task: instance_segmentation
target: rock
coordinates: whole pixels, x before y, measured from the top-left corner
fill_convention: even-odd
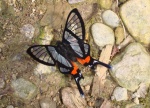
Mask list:
[[[5,84],[5,83],[4,79],[0,78],[0,89],[4,88]]]
[[[26,24],[25,26],[24,24],[22,28],[20,28],[20,32],[25,36],[30,39],[34,36],[34,34],[35,28],[30,24]]]
[[[118,83],[121,86],[131,91],[136,91],[134,90],[138,89],[140,83],[142,83],[149,84],[150,82],[150,77],[149,79],[150,73],[150,69],[149,71],[150,63],[150,56],[143,46],[141,44],[137,43],[132,43],[128,45],[123,52],[118,55],[112,60],[111,64],[113,67],[113,68],[110,73]]]
[[[84,98],[81,97],[79,93],[78,89],[67,87],[65,88],[63,88],[61,92],[63,104],[68,108],[85,108],[87,104]]]
[[[112,0],[99,0],[99,5],[100,3],[101,8],[108,9],[110,9],[112,4]]]
[[[20,98],[29,100],[33,98],[37,93],[37,87],[32,83],[22,78],[19,78],[19,79],[12,81],[11,86],[14,90],[14,94],[18,97],[20,97]]]
[[[41,33],[38,37],[38,42],[39,44],[48,45],[50,44],[54,36],[52,33],[52,28],[48,26],[45,26],[43,30],[42,32],[41,30]]]
[[[144,43],[142,44],[149,45],[150,43],[150,23],[149,18],[150,20],[150,13],[149,15],[150,9],[150,1],[148,0],[130,0],[123,4],[120,10],[120,14],[123,21],[130,34],[139,42]]]
[[[113,46],[114,42],[114,33],[112,29],[105,25],[101,23],[96,23],[92,25],[91,30],[93,37],[95,42],[98,46],[103,47],[108,44],[112,44]]]
[[[49,74],[56,71],[56,67],[54,66],[47,66],[40,63],[39,63],[35,69],[34,70],[34,74],[38,76],[42,74]]]
[[[56,108],[56,102],[50,100],[50,98],[45,98],[40,100],[40,105],[41,107],[39,108]]]
[[[118,27],[115,29],[115,33],[116,43],[117,45],[121,43],[125,37],[124,35],[124,31],[122,27]]]
[[[117,14],[110,10],[107,10],[103,12],[102,17],[103,20],[105,24],[113,28],[118,27],[120,22],[119,18],[118,18]]]
[[[5,108],[15,108],[13,107],[15,106],[9,105]]]
[[[86,0],[68,0],[69,5],[70,4],[74,4],[85,1]]]
[[[128,98],[127,93],[127,89],[120,87],[116,87],[113,93],[112,100],[116,99],[116,101],[118,101],[127,100]]]
[[[130,103],[132,104],[128,104],[124,107],[127,108],[145,108],[145,106],[141,104],[138,104],[138,105],[134,103]]]
[[[80,80],[80,83],[82,86],[91,85],[93,78],[93,76],[91,75],[86,75],[85,77],[84,75],[84,80]]]

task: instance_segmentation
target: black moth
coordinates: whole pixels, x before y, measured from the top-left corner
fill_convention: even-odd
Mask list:
[[[94,68],[95,65],[99,64],[104,66],[108,68],[111,68],[111,66],[94,59],[90,56],[90,48],[89,44],[85,43],[84,44],[85,33],[85,29],[83,20],[77,9],[73,9],[69,14],[67,19],[63,34],[62,41],[57,44],[57,46],[47,45],[36,45],[32,46],[27,49],[27,53],[34,59],[43,64],[50,66],[54,66],[57,64],[58,67],[61,73],[65,74],[69,74],[73,75],[79,91],[82,97],[84,97],[84,94],[82,89],[79,83],[80,79],[82,79],[84,78],[81,72],[73,61],[75,61],[71,58],[74,58],[80,63],[85,66],[89,66],[90,68]]]

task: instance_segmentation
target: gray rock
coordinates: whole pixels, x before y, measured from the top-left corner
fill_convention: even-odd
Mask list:
[[[86,0],[68,0],[69,5],[70,4],[73,4],[85,1]]]
[[[149,45],[150,43],[150,23],[149,18],[150,20],[150,13],[149,15],[150,9],[150,0],[130,0],[128,1],[122,5],[121,9],[120,10],[120,14],[122,19],[125,24],[125,25],[129,32],[137,41],[142,43],[146,45]]]
[[[112,60],[111,64],[113,67],[113,68],[110,73],[118,83],[121,86],[131,91],[135,91],[139,86],[140,82],[141,83],[149,84],[150,82],[150,77],[149,79],[150,73],[150,69],[149,71],[150,63],[150,56],[143,46],[141,44],[137,43],[132,43],[128,45],[122,53],[117,56]]]
[[[115,40],[114,38],[114,34],[113,30],[109,27],[101,23],[96,23],[92,25],[91,29],[93,37],[95,42],[98,46],[103,47],[106,45],[111,44],[113,45]]]
[[[5,84],[5,83],[4,79],[0,78],[0,89],[4,88]]]
[[[127,89],[120,87],[116,87],[113,93],[113,96],[111,98],[113,99],[111,100],[116,99],[116,101],[118,101],[127,100],[128,98],[127,93]]]
[[[34,35],[35,28],[30,24],[26,24],[25,26],[24,24],[22,28],[20,28],[20,32],[25,36],[26,36],[26,37],[31,39]]]
[[[108,10],[104,11],[104,13],[102,14],[102,18],[105,24],[113,28],[118,27],[120,22],[120,21],[117,15],[116,16],[116,12],[115,14],[114,12],[110,10]]]
[[[22,78],[19,78],[19,79],[12,81],[11,86],[14,90],[14,95],[16,95],[17,97],[21,97],[20,98],[29,100],[33,98],[37,93],[37,87],[32,83]]]
[[[50,100],[50,98],[45,98],[40,100],[40,104],[41,108],[56,108],[56,102]]]

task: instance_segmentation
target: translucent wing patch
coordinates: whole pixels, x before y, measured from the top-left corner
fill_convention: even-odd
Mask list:
[[[66,30],[68,30],[73,33],[74,33],[76,37],[82,40],[84,40],[85,36],[85,29],[83,20],[77,9],[73,9],[69,14],[67,20],[64,31],[64,34]],[[63,38],[65,39],[64,36]]]
[[[90,46],[88,44],[84,43],[84,49],[86,57],[88,55],[90,55]]]
[[[33,58],[39,62],[46,65],[53,66],[56,64],[54,60],[48,52],[45,46],[43,45],[34,45],[36,46],[32,46],[28,48],[27,53]]]
[[[49,52],[52,56],[54,60],[58,62],[58,64],[61,64],[65,66],[66,67],[72,67],[71,63],[64,57],[60,54],[58,53],[56,47],[51,46],[47,46],[47,48]]]

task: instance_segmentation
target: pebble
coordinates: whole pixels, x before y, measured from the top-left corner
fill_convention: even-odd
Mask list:
[[[84,1],[86,0],[68,0],[69,5],[70,4],[74,4],[79,3]]]
[[[112,4],[112,0],[99,0],[99,5],[100,3],[101,8],[106,9],[110,9]]]
[[[116,101],[118,101],[127,100],[128,98],[127,93],[127,89],[120,87],[116,87],[113,93],[113,94],[112,98],[111,96],[112,100],[116,99]]]
[[[56,108],[56,102],[50,100],[50,98],[44,98],[40,100],[40,104],[41,108]]]
[[[117,45],[121,43],[124,39],[125,38],[124,33],[124,29],[122,27],[118,27],[115,29],[115,33],[116,43]]]
[[[139,88],[139,84],[143,83],[148,84],[150,84],[150,77],[149,79],[150,73],[150,69],[149,71],[150,63],[150,56],[148,52],[146,50],[141,44],[135,42],[130,44],[124,49],[124,51],[123,52],[119,54],[112,60],[111,64],[113,67],[113,68],[110,73],[115,80],[116,80],[119,85],[131,91],[134,91],[138,89]]]
[[[109,27],[101,23],[96,23],[92,25],[91,29],[93,38],[94,38],[94,42],[100,47],[104,47],[104,46],[109,44],[113,45],[115,40],[114,38],[114,34],[113,30]]]
[[[150,43],[150,23],[149,18],[150,20],[150,13],[149,15],[150,9],[150,0],[131,0],[127,2],[126,2],[121,6],[120,11],[120,15],[126,27],[129,32],[136,40],[136,41],[141,43],[145,45],[149,45]]]
[[[131,104],[128,104],[124,107],[127,108],[145,108],[145,106],[141,104],[138,104],[138,105],[134,103],[129,103]]]
[[[27,80],[23,79],[24,78],[21,78],[17,79],[13,81],[12,80],[11,87],[12,87],[14,91],[14,95],[15,95],[20,98],[30,100],[34,97],[35,97],[35,96],[37,93],[37,87],[32,83]]]
[[[119,26],[120,21],[117,15],[117,14],[110,10],[105,10],[107,11],[104,11],[102,15],[102,19],[106,25],[110,26],[110,27],[114,28]]]
[[[5,85],[5,83],[4,79],[0,78],[0,89],[3,89]]]
[[[9,105],[5,108],[15,108],[13,107],[15,106]]]
[[[20,28],[20,32],[26,37],[30,39],[33,38],[35,29],[31,24],[26,24],[25,26],[24,24],[22,28]]]

